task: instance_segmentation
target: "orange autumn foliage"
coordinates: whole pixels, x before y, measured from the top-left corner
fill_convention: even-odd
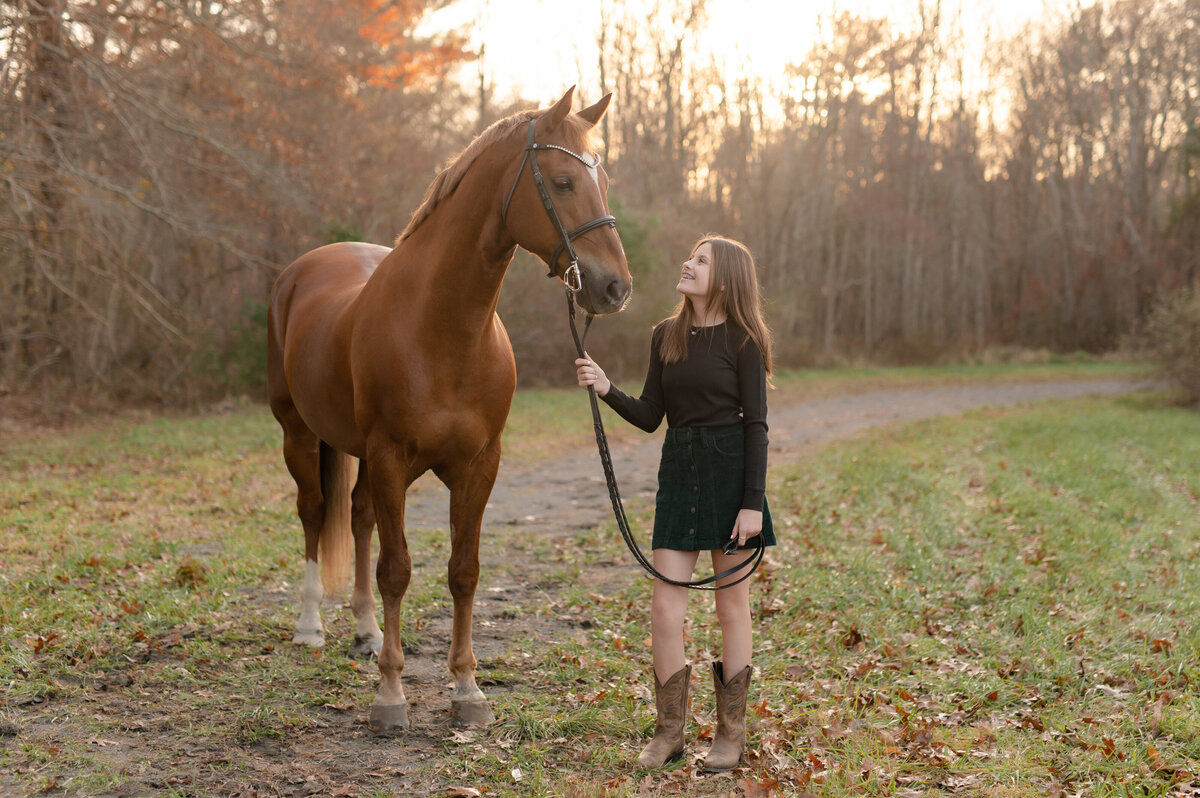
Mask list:
[[[436,74],[464,56],[464,42],[456,34],[439,41],[422,42],[421,46],[413,47],[416,37],[415,29],[431,5],[425,0],[351,0],[335,7],[337,13],[356,16],[360,21],[357,28],[359,36],[377,52],[377,58],[363,65],[360,77],[371,85],[386,87],[404,87],[419,83],[422,79]]]

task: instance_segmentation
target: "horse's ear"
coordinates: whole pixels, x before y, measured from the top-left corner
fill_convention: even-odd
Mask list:
[[[594,126],[604,114],[612,98],[611,92],[602,97],[600,100],[591,106],[580,111],[577,116],[579,116]]]
[[[545,115],[545,128],[548,133],[554,131],[562,121],[570,112],[572,106],[573,94],[576,86],[571,86],[563,96]]]

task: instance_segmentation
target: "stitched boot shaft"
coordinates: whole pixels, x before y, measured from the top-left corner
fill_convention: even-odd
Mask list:
[[[739,673],[726,682],[723,677],[723,663],[712,662],[718,721],[717,729],[703,767],[705,771],[716,772],[728,770],[738,765],[745,747],[746,729],[745,719],[748,691],[752,673],[751,667],[747,666]]]
[[[685,747],[683,731],[688,709],[688,693],[691,667],[685,665],[663,684],[658,683],[657,675],[653,674],[657,715],[654,736],[638,757],[638,765],[645,768],[657,768],[682,756]]]

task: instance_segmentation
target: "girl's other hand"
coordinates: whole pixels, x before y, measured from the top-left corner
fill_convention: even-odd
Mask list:
[[[602,397],[606,395],[611,385],[603,370],[589,358],[585,357],[574,360],[577,370],[577,381],[580,388],[594,387],[598,396]]]
[[[730,539],[737,540],[738,546],[744,545],[747,540],[761,533],[763,522],[763,515],[762,511],[756,511],[743,508],[739,511]]]

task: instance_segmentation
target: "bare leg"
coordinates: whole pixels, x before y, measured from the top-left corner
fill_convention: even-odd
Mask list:
[[[750,579],[715,592],[716,613],[722,634],[722,658],[724,673],[732,676],[738,674],[751,663],[753,640],[753,631],[749,599]],[[718,573],[734,567],[746,559],[746,554],[742,551],[728,556],[719,550],[712,550],[713,572]],[[718,581],[719,585],[735,581],[744,574],[744,570]]]
[[[688,598],[686,589],[656,579],[654,583],[651,609],[652,649],[655,676],[654,685],[656,716],[654,735],[639,755],[637,762],[642,768],[656,768],[680,758],[686,750],[685,727],[688,713],[691,670],[687,665],[683,634]],[[653,567],[665,577],[678,581],[690,580],[698,553],[659,549],[653,549]]]
[[[371,457],[369,452],[371,495],[379,526],[380,551],[377,567],[377,580],[382,599],[384,620],[383,639],[378,659],[380,686],[371,707],[370,724],[372,728],[383,731],[399,728],[409,728],[408,707],[401,679],[404,663],[404,656],[400,642],[401,604],[411,579],[412,564],[404,532],[405,493],[410,482],[408,467],[392,452],[386,449],[380,456]]]
[[[664,683],[686,664],[683,630],[688,600],[687,589],[655,579],[653,587],[651,612],[652,650],[655,674],[660,683]],[[690,580],[698,557],[698,552],[678,551],[667,549],[653,549],[653,562],[655,570],[667,577],[677,581]]]
[[[356,620],[356,631],[351,651],[355,655],[369,657],[380,652],[383,636],[376,618],[371,566],[371,538],[376,519],[371,497],[366,462],[361,460],[352,499],[352,527],[355,544],[354,588],[350,604]]]
[[[477,662],[473,652],[473,603],[479,576],[479,546],[483,513],[499,467],[500,445],[497,439],[469,464],[446,473],[443,478],[451,492],[450,513],[452,549],[448,567],[448,583],[454,605],[452,642],[447,662],[455,683],[451,701],[453,723],[464,726],[489,725],[495,718],[486,698],[477,685],[475,677]]]

